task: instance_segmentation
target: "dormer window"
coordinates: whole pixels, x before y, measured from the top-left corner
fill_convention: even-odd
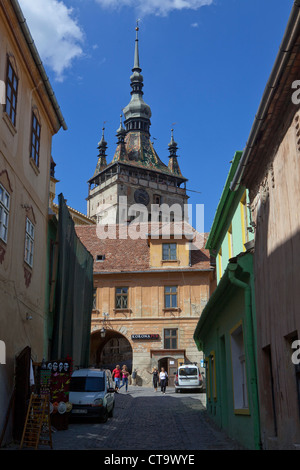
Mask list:
[[[105,259],[105,255],[97,255],[96,260],[97,261],[104,261]]]
[[[163,246],[163,252],[162,254],[163,258],[161,258],[165,261],[170,261],[177,260],[177,244],[175,243],[164,243]]]

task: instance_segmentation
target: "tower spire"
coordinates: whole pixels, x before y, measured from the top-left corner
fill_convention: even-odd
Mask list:
[[[133,71],[137,70],[137,71],[141,72],[141,70],[139,62],[139,52],[138,41],[139,43],[138,34],[139,28],[138,24],[140,20],[137,20],[137,25],[135,29],[136,31],[135,47],[134,62],[134,66],[132,70]]]
[[[170,154],[169,157],[169,162],[168,167],[171,172],[176,175],[181,176],[181,171],[178,162],[177,157],[177,152],[178,148],[177,144],[174,139],[174,130],[172,127],[171,132],[171,140],[169,144],[168,145]]]
[[[131,92],[131,101],[123,110],[125,121],[126,132],[133,130],[143,131],[149,134],[151,111],[150,106],[145,103],[143,99],[143,77],[141,73],[142,70],[140,66],[139,55],[139,39],[138,35],[139,29],[139,20],[137,20],[135,45],[134,56],[134,65],[132,69],[132,74],[130,78],[132,91]]]
[[[104,134],[105,127],[103,125],[102,132],[102,136],[97,148],[98,148],[99,152],[98,156],[98,160],[95,171],[94,176],[98,174],[100,172],[107,166],[106,155],[107,146],[107,142],[105,141]]]

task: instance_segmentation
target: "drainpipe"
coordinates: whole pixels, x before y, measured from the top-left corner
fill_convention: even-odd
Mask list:
[[[257,385],[257,377],[256,362],[254,348],[253,322],[252,311],[251,288],[248,284],[235,277],[235,272],[237,268],[237,264],[229,264],[228,269],[228,276],[231,283],[240,288],[244,289],[245,293],[245,315],[247,334],[246,338],[247,338],[246,346],[249,359],[250,379],[250,385],[253,402],[254,424],[254,439],[256,449],[261,449],[260,428],[259,403]]]

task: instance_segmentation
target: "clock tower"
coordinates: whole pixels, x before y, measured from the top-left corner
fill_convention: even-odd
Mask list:
[[[111,162],[107,164],[107,144],[105,140],[103,128],[102,137],[98,145],[99,154],[95,172],[92,178],[88,181],[89,187],[89,192],[87,200],[87,215],[98,222],[115,223],[125,223],[136,218],[135,208],[139,207],[142,211],[142,221],[153,220],[165,221],[174,220],[174,211],[176,215],[175,220],[187,220],[184,209],[188,199],[186,192],[186,183],[187,179],[182,176],[178,161],[177,148],[172,129],[169,147],[169,160],[168,165],[164,164],[158,156],[150,139],[151,113],[150,106],[146,104],[143,98],[143,79],[139,62],[139,52],[138,27],[136,27],[136,35],[134,57],[134,65],[130,79],[131,83],[131,99],[128,105],[123,109],[124,121],[121,114],[120,119],[120,126],[116,132],[117,146]]]

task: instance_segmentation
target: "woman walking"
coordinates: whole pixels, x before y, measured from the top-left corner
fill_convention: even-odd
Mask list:
[[[128,392],[128,381],[129,373],[126,365],[123,365],[122,370],[122,384],[119,388],[119,391],[125,384],[126,392]]]
[[[159,375],[160,379],[161,389],[161,393],[165,394],[166,390],[167,383],[168,377],[168,375],[164,368],[161,368],[161,371]]]
[[[153,367],[152,372],[146,371],[151,374],[152,374],[153,378],[153,385],[155,392],[157,392],[157,388],[159,380],[159,373],[157,368],[155,367]]]

